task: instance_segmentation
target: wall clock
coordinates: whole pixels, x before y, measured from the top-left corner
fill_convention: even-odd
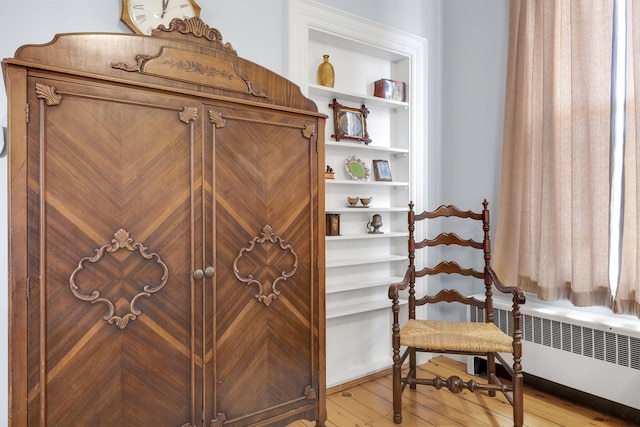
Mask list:
[[[185,19],[200,15],[201,8],[196,4],[194,0],[122,0],[122,7],[121,20],[137,34],[151,35],[152,30],[161,25],[168,26],[172,19],[176,18]]]

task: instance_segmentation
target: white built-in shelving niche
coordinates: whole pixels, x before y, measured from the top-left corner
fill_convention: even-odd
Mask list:
[[[326,236],[327,375],[327,385],[331,387],[389,367],[391,363],[391,311],[387,291],[390,284],[401,280],[407,265],[407,205],[411,199],[420,207],[426,199],[426,178],[425,163],[426,132],[424,128],[426,109],[426,40],[360,18],[309,0],[290,0],[290,79],[300,85],[302,91],[316,102],[319,111],[328,116],[325,132],[325,163],[335,170],[335,180],[325,180],[325,209],[327,213],[340,214],[340,236]],[[372,142],[368,145],[343,139],[333,140],[333,111],[329,105],[334,98],[342,105],[357,108],[364,104],[369,111],[367,129]],[[407,82],[407,101],[403,102],[373,97],[374,82],[382,78]],[[370,180],[354,181],[346,172],[344,163],[351,155],[360,159],[370,168]],[[327,53],[336,75],[334,88],[317,85],[317,67]],[[372,163],[374,159],[388,160],[393,181],[375,181]],[[381,214],[383,223],[382,234],[369,234],[366,226],[373,214]],[[346,197],[374,197],[369,208],[349,208]]]

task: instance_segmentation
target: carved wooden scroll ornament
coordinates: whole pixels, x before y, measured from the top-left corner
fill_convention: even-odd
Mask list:
[[[195,107],[191,107],[185,106],[181,112],[180,110],[179,117],[180,121],[187,124],[191,121],[195,121],[197,119],[198,115],[198,109]]]
[[[305,124],[302,131],[304,137],[308,139],[310,139],[315,133],[315,124]]]
[[[56,106],[60,104],[62,97],[56,93],[56,88],[45,84],[39,83],[35,83],[36,94],[37,98],[44,100],[47,106]]]
[[[298,256],[289,244],[286,244],[283,238],[274,234],[273,228],[269,225],[265,225],[260,236],[256,236],[250,241],[248,246],[241,249],[233,264],[234,272],[237,279],[248,286],[254,284],[257,288],[255,298],[267,306],[279,295],[278,284],[286,280],[294,275],[298,266]],[[240,260],[244,257],[249,257],[256,248],[256,245],[263,245],[266,244],[277,244],[280,250],[288,252],[293,260],[289,271],[282,271],[278,277],[273,282],[271,286],[272,290],[269,294],[265,295],[263,286],[266,281],[264,277],[256,278],[262,272],[241,272],[238,265]]]
[[[159,53],[155,56],[144,54],[135,55],[135,65],[128,65],[124,63],[113,63],[112,68],[130,72],[137,72],[144,75],[158,77],[246,94],[261,98],[269,98],[264,92],[254,90],[251,82],[244,76],[237,72],[234,63],[223,59],[195,52],[165,46],[161,48]]]
[[[124,329],[132,319],[134,321],[141,312],[136,306],[136,302],[142,297],[151,297],[151,295],[159,291],[166,285],[168,278],[168,269],[166,265],[156,253],[148,253],[148,248],[141,243],[134,243],[128,232],[123,229],[119,229],[115,234],[111,244],[104,245],[95,251],[94,257],[85,257],[80,260],[76,269],[71,275],[70,280],[70,286],[71,290],[76,297],[83,301],[91,302],[91,304],[102,303],[108,307],[108,311],[104,318],[109,324],[115,324],[119,329]],[[129,312],[122,317],[115,315],[115,306],[113,302],[107,298],[101,297],[100,292],[96,290],[90,291],[86,294],[81,292],[76,280],[78,275],[83,271],[87,263],[99,263],[105,255],[114,253],[122,249],[125,249],[132,252],[138,251],[141,257],[146,260],[155,259],[156,263],[162,270],[162,276],[159,283],[154,286],[145,284],[141,291],[136,294],[129,302]]]

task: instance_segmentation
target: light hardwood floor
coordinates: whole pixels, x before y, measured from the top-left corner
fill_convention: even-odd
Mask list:
[[[502,394],[493,399],[482,393],[471,394],[468,390],[456,395],[446,390],[437,390],[431,387],[418,387],[417,391],[405,390],[403,397],[403,427],[423,426],[463,426],[467,427],[502,426],[512,426],[511,415],[511,407]],[[398,426],[392,422],[392,395],[390,374],[329,395],[327,399],[328,417],[327,427],[391,427]],[[617,418],[528,387],[525,391],[525,425],[530,427],[539,426],[562,426],[571,427],[594,426],[608,426],[613,427],[636,425]],[[466,380],[471,377],[465,373],[465,365],[444,356],[440,356],[421,366],[420,370],[445,377],[455,374]],[[298,421],[288,427],[312,427],[314,422]]]

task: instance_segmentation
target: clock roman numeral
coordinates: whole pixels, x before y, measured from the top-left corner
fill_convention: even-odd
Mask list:
[[[136,22],[140,23],[140,24],[146,21],[146,16],[145,14],[135,15]]]
[[[144,5],[143,4],[131,3],[131,8],[133,9],[142,10],[144,9]]]

